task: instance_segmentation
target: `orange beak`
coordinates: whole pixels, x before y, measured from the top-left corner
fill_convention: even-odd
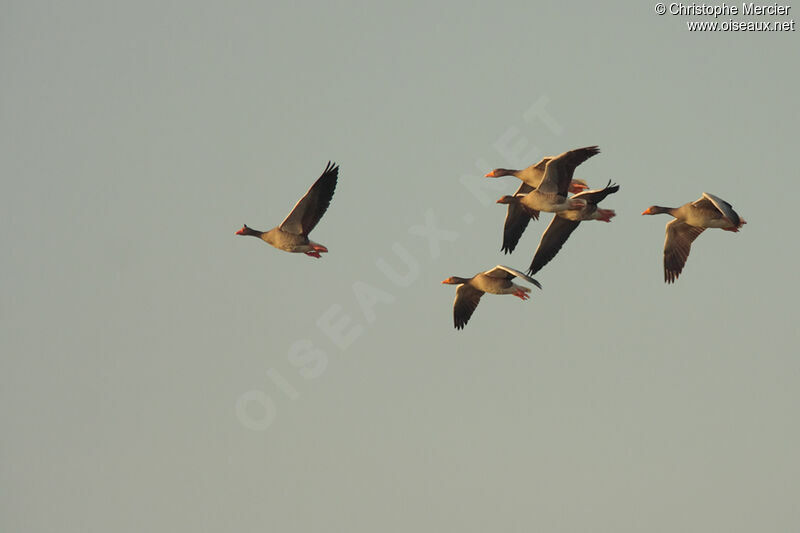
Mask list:
[[[237,235],[244,235],[245,228],[242,228],[234,233]]]
[[[650,209],[649,207],[648,209],[647,209],[640,214],[644,215],[648,215],[651,214]]]
[[[494,171],[491,171],[484,175],[486,176],[483,177],[495,177]]]

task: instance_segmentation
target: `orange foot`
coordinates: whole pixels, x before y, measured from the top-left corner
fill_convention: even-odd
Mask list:
[[[305,255],[312,257],[319,258],[321,258],[321,256],[318,251],[314,250],[315,251],[309,251],[305,252]]]
[[[615,210],[605,209],[597,209],[597,220],[606,222],[610,222],[612,218],[616,216]]]
[[[518,289],[512,294],[515,296],[523,300],[523,301],[529,299],[530,297],[526,292],[520,289]]]

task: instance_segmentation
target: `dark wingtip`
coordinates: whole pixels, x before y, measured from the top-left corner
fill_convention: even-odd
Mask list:
[[[338,172],[338,164],[334,162],[329,160],[323,173]]]
[[[591,155],[595,155],[601,152],[600,151],[599,145],[590,145],[592,146],[588,146],[581,148],[575,149],[578,150],[589,152]]]
[[[527,276],[531,277],[537,273],[542,269],[544,265],[541,265],[537,266],[533,263],[532,263],[527,272]]]

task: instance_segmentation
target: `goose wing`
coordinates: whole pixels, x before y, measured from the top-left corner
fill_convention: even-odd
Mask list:
[[[505,253],[512,253],[531,219],[538,220],[539,216],[539,211],[528,209],[520,203],[515,202],[508,205],[504,226],[503,243],[501,250]],[[524,181],[515,193],[515,196],[521,194],[527,194],[534,189]]]
[[[568,188],[576,167],[589,158],[600,152],[598,146],[591,146],[568,151],[558,156],[551,159],[546,165],[544,176],[538,190],[543,193],[548,194],[558,194],[566,197]]]
[[[296,204],[292,210],[278,227],[284,231],[299,235],[307,235],[312,231],[329,207],[337,183],[339,167],[334,163],[329,162],[322,174],[306,193]]]
[[[476,308],[484,292],[473,287],[468,283],[458,285],[456,292],[453,309],[454,325],[455,329],[463,329],[469,320]]]
[[[534,165],[532,165],[532,168],[539,170],[545,170],[547,163],[554,157],[548,156],[542,158],[539,162]]]
[[[579,198],[584,200],[590,204],[597,204],[603,200],[609,195],[615,193],[619,190],[619,186],[615,184],[612,185],[610,179],[607,186],[602,189],[582,191],[572,196],[572,198]]]
[[[703,198],[711,202],[716,209],[735,226],[740,226],[740,218],[729,203],[716,196],[709,193],[703,192]]]
[[[497,265],[496,267],[483,273],[485,275],[490,277],[510,280],[516,277],[523,279],[534,285],[541,290],[541,285],[538,281],[522,272],[512,268],[502,265]]]
[[[580,224],[579,220],[574,221],[555,215],[543,234],[533,258],[528,272],[532,275],[536,273],[555,257],[571,234]]]
[[[664,274],[666,283],[672,283],[676,281],[682,270],[688,258],[692,242],[704,231],[704,228],[695,227],[687,224],[681,220],[676,219],[666,224],[666,234],[664,246]]]

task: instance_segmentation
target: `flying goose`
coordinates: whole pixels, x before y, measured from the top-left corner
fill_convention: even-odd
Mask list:
[[[304,253],[310,257],[321,258],[320,253],[329,252],[325,246],[310,240],[308,236],[323,216],[330,204],[336,187],[339,167],[334,163],[328,162],[324,172],[301,199],[297,203],[281,224],[274,228],[263,232],[252,229],[245,224],[236,234],[253,236],[258,237],[275,248],[294,253]]]
[[[663,207],[654,205],[645,210],[641,215],[650,215],[666,213],[676,218],[666,225],[666,236],[664,246],[664,274],[666,283],[672,283],[677,280],[688,258],[692,242],[707,228],[718,228],[728,231],[737,232],[746,222],[733,209],[729,203],[711,194],[704,192],[701,198],[677,208]]]
[[[563,211],[555,214],[542,236],[528,271],[529,275],[533,275],[546,265],[558,252],[572,233],[583,220],[597,220],[608,222],[616,215],[614,210],[598,208],[598,203],[611,194],[615,193],[619,190],[619,186],[609,181],[606,187],[596,190],[589,190],[576,194],[571,198],[585,200],[585,205],[579,210]]]
[[[571,179],[575,169],[583,161],[600,152],[597,146],[593,146],[569,151],[555,157],[546,157],[536,164],[521,171],[509,171],[505,169],[496,169],[485,176],[492,177],[512,173],[524,181],[514,194],[501,197],[496,203],[508,205],[504,228],[502,251],[510,254],[515,248],[530,219],[538,220],[540,211],[556,212],[568,209],[577,209],[580,203],[567,199],[567,192],[579,192],[588,187],[584,181]]]
[[[498,265],[492,269],[478,274],[470,278],[465,278],[453,276],[442,281],[443,284],[458,284],[453,309],[454,325],[456,329],[463,329],[469,320],[484,293],[501,294],[511,294],[523,300],[529,299],[530,288],[514,284],[511,280],[518,276],[541,289],[540,283],[534,279],[519,271],[502,265]]]
[[[506,218],[504,224],[504,234],[502,251],[507,254],[513,252],[521,236],[531,219],[538,220],[539,212],[534,210],[527,210],[520,204],[516,202],[508,203]],[[512,175],[523,181],[513,196],[526,195],[538,187],[544,177],[546,164],[554,157],[550,156],[543,158],[539,162],[524,169],[519,170],[499,168],[494,169],[484,176],[488,178],[494,178]],[[589,187],[584,180],[572,179],[569,186],[569,192],[577,193]]]

